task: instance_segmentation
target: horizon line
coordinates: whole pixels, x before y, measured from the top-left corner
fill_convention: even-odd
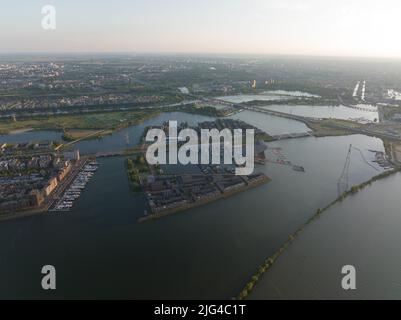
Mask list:
[[[350,55],[341,55],[319,54],[310,54],[300,53],[296,54],[288,53],[256,53],[248,52],[250,53],[230,52],[190,52],[192,51],[185,52],[163,51],[0,51],[0,56],[11,55],[52,55],[56,56],[65,55],[69,56],[72,55],[130,55],[145,56],[149,55],[172,56],[218,56],[223,57],[221,56],[266,57],[276,57],[299,58],[316,58],[354,60],[358,59],[367,60],[401,60],[401,56],[372,56]]]

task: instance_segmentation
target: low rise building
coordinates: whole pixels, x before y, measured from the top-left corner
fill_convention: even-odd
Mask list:
[[[57,187],[58,183],[57,177],[52,177],[48,182],[46,185],[43,190],[46,196],[50,195],[51,192]]]
[[[44,202],[44,198],[43,193],[38,190],[32,190],[29,195],[30,206],[35,207],[39,206]]]
[[[68,174],[71,170],[71,166],[72,167],[70,162],[66,161],[64,167],[61,168],[58,173],[57,178],[60,183]]]

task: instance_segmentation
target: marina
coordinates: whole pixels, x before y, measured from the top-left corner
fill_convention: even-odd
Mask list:
[[[95,162],[91,162],[84,165],[80,172],[77,175],[73,182],[67,188],[63,195],[57,200],[53,208],[48,211],[52,212],[67,212],[71,210],[74,205],[74,202],[80,197],[86,186],[98,168],[98,164]]]

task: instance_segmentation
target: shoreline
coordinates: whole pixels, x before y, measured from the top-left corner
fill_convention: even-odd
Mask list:
[[[80,162],[74,165],[74,168],[70,172],[58,185],[52,192],[45,200],[42,204],[36,207],[32,207],[23,209],[13,212],[8,212],[0,213],[0,222],[3,221],[20,218],[32,216],[37,215],[44,215],[49,214],[49,210],[53,205],[57,198],[58,194],[63,194],[66,189],[71,183],[85,164],[86,164],[89,158],[87,157],[83,157]]]
[[[62,132],[62,141],[66,143],[70,143],[76,140],[89,140],[102,138],[131,126],[134,126],[140,124],[157,116],[164,112],[168,113],[173,112],[181,112],[189,114],[196,114],[209,116],[219,118],[226,118],[227,116],[219,117],[213,114],[198,112],[190,112],[190,110],[179,108],[166,108],[166,110],[158,109],[150,116],[146,115],[143,119],[127,121],[129,123],[121,123],[115,126],[115,128],[111,127],[101,128],[93,128],[73,127],[65,129],[61,128],[45,126],[36,128],[31,127],[12,130],[7,132],[5,131],[0,134],[2,136],[21,134],[21,133],[39,131],[47,131]],[[312,122],[306,120],[304,121],[292,119],[290,115],[281,116],[296,121],[302,122],[313,132],[313,136],[318,137],[341,136],[356,134],[360,133],[355,130],[354,128],[348,127],[335,128],[330,125],[327,120],[315,120]],[[74,130],[79,131],[79,130],[86,131],[103,131],[106,133],[93,136],[90,133],[87,138],[85,136],[74,139],[75,138],[70,137],[69,132]],[[271,139],[262,139],[268,142],[273,140]],[[374,136],[373,134],[363,133],[362,134]],[[259,111],[249,110],[252,111],[257,112]],[[120,112],[119,110],[114,112]]]
[[[161,218],[178,213],[194,208],[198,207],[223,199],[230,197],[239,193],[241,193],[264,184],[268,183],[272,179],[266,176],[262,176],[264,177],[257,179],[259,180],[249,182],[244,186],[236,188],[236,189],[221,193],[219,195],[209,198],[196,201],[192,203],[188,203],[179,207],[175,208],[167,209],[161,212],[156,213],[141,217],[138,219],[138,223],[142,223],[144,222]]]
[[[39,208],[31,209],[27,209],[25,210],[14,212],[16,213],[8,213],[0,214],[0,222],[6,221],[14,219],[23,218],[33,216],[45,215],[47,214],[47,210],[43,207]]]
[[[140,124],[145,121],[151,119],[159,115],[164,111],[161,109],[151,109],[147,111],[142,109],[139,110],[115,111],[94,113],[89,116],[103,116],[105,119],[97,119],[99,127],[85,127],[85,123],[82,123],[80,115],[57,115],[50,118],[58,121],[48,122],[49,117],[34,117],[18,121],[22,125],[17,127],[17,129],[7,128],[13,121],[0,121],[0,136],[14,135],[24,133],[24,132],[45,131],[61,132],[62,133],[74,130],[103,131],[110,130],[112,133],[130,126],[134,126]],[[109,119],[107,116],[115,114],[121,114],[121,117],[125,116],[127,118],[117,121],[118,118]],[[64,117],[68,121],[75,121],[75,123],[69,123],[69,125],[64,125],[62,121]],[[104,122],[114,122],[114,124],[106,126],[100,126]],[[84,117],[87,115],[81,115]]]
[[[34,131],[34,128],[27,128],[23,129],[18,129],[12,130],[7,134],[10,135],[15,135],[24,133],[32,131]]]

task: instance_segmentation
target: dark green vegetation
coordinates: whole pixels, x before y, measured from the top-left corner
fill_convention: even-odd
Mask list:
[[[359,123],[353,121],[336,119],[324,119],[319,121],[312,121],[308,122],[307,126],[314,131],[314,135],[318,137],[331,136],[337,136],[346,135],[352,133],[346,128],[353,129],[357,129],[362,127]]]
[[[214,117],[219,117],[224,116],[224,113],[217,109],[213,107],[209,106],[199,107],[194,104],[187,104],[183,105],[179,105],[171,107],[165,108],[163,108],[163,111],[174,112],[183,112],[192,114],[196,114],[209,116]]]
[[[35,130],[62,130],[64,131],[70,129],[93,130],[100,130],[104,129],[117,130],[129,126],[137,124],[158,114],[158,111],[152,110],[147,111],[138,111],[114,112],[90,114],[38,117],[27,119],[14,121],[10,120],[6,120],[0,121],[0,134],[6,134],[11,132],[14,130],[31,128]],[[66,136],[67,140],[69,138],[67,134]]]
[[[195,103],[186,103],[188,104],[183,104],[167,107],[161,108],[165,112],[183,112],[191,114],[196,114],[208,116],[213,117],[224,117],[238,110],[234,108],[230,108],[218,109],[213,106],[205,105],[198,105]]]
[[[131,157],[126,160],[127,173],[130,181],[131,187],[133,191],[137,192],[141,191],[141,183],[142,179],[146,178],[146,176],[150,171],[144,155],[141,155],[143,154]]]

